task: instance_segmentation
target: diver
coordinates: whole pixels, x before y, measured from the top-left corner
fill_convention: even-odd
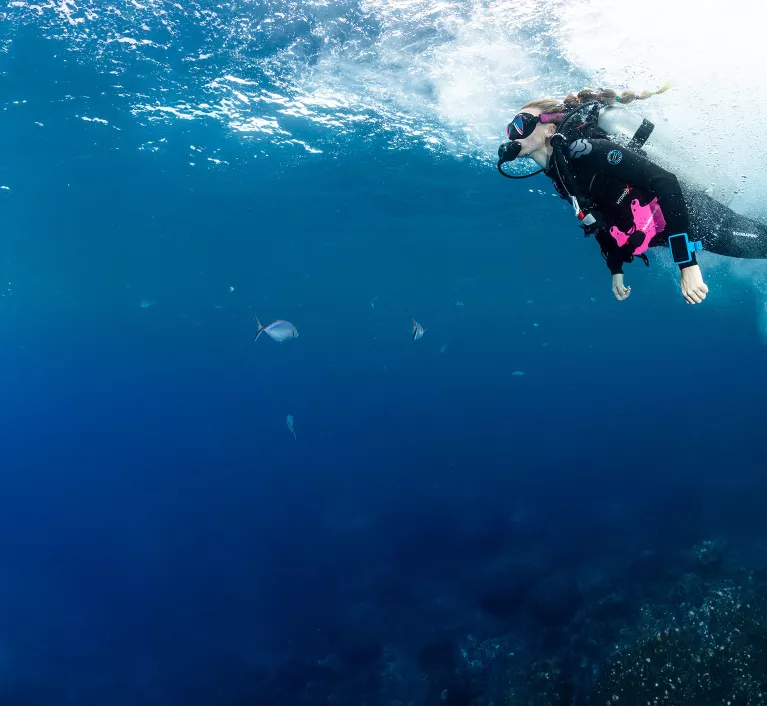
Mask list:
[[[499,148],[498,168],[505,177],[522,178],[533,175],[511,176],[503,166],[518,157],[530,157],[541,168],[533,174],[542,172],[552,180],[560,196],[571,202],[586,236],[594,235],[612,276],[612,290],[619,302],[629,298],[632,289],[624,284],[623,265],[639,257],[649,266],[646,250],[662,245],[669,246],[673,262],[680,267],[681,292],[689,304],[701,303],[709,292],[694,254],[700,250],[737,258],[767,258],[767,225],[738,214],[700,189],[694,188],[647,157],[652,141],[653,123],[634,117],[642,123],[623,140],[607,131],[620,106],[666,91],[667,85],[655,91],[636,92],[585,89],[560,101],[548,98],[528,102],[507,126],[508,141]]]

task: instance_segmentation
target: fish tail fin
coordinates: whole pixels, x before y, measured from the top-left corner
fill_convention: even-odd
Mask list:
[[[265,329],[258,319],[257,315],[255,316],[258,325],[258,329],[257,334],[254,340],[255,341],[259,340],[258,339],[258,338]]]

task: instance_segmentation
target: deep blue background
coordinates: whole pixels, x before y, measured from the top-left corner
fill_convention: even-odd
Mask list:
[[[491,585],[499,563],[583,576],[614,571],[641,552],[724,535],[745,554],[762,542],[765,526],[760,509],[766,451],[762,405],[767,382],[756,300],[719,270],[710,277],[711,297],[702,307],[687,307],[658,253],[650,270],[635,264],[626,273],[633,297],[618,304],[595,243],[584,239],[546,180],[507,184],[490,166],[413,149],[388,150],[370,140],[318,155],[283,147],[259,159],[241,158],[253,146],[210,121],[143,124],[99,90],[105,79],[92,66],[65,62],[29,28],[0,59],[0,184],[1,271],[0,328],[0,676],[9,694],[35,692],[24,703],[61,703],[62,693],[84,704],[173,703],[188,685],[234,661],[274,663],[296,654],[318,658],[345,641],[418,642],[442,630],[470,629],[478,598]],[[298,340],[279,345],[263,336],[254,344],[256,314],[262,322],[287,318],[301,330]],[[230,157],[228,166],[190,160],[189,144]],[[420,342],[411,341],[411,315],[428,329]],[[138,148],[162,136],[168,140],[157,153]],[[121,128],[81,120],[83,114],[106,119]],[[296,441],[286,428],[285,415],[295,415]]]

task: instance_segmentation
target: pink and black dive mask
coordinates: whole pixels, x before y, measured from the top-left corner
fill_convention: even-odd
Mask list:
[[[538,116],[523,112],[519,112],[507,126],[507,136],[512,140],[526,139],[533,132],[538,123],[560,122],[563,116],[561,113],[544,113]]]

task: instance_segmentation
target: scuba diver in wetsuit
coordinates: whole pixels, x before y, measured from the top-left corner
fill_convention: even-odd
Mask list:
[[[522,156],[530,157],[541,167],[540,171],[552,179],[561,197],[572,202],[586,236],[594,234],[612,276],[612,290],[619,301],[629,298],[631,288],[624,285],[623,264],[639,256],[648,266],[647,249],[669,244],[673,260],[680,268],[682,294],[689,304],[702,303],[708,291],[694,253],[701,250],[738,258],[767,258],[767,225],[739,215],[718,201],[679,182],[676,176],[646,158],[642,149],[654,127],[646,119],[627,144],[619,144],[600,126],[598,116],[605,106],[646,98],[667,89],[663,87],[655,92],[644,91],[640,96],[626,90],[619,95],[608,88],[598,92],[588,89],[569,95],[563,102],[547,98],[527,103],[507,127],[508,140],[499,147],[498,169],[505,176],[510,176],[503,168],[504,164]]]

